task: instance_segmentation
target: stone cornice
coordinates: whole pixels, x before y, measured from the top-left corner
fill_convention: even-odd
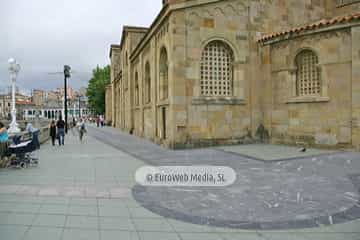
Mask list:
[[[286,41],[305,36],[307,36],[321,33],[333,31],[337,31],[357,26],[360,26],[360,22],[350,22],[352,23],[347,23],[330,26],[312,30],[309,30],[304,32],[294,33],[290,33],[280,36],[272,38],[272,39],[261,42],[262,45],[271,45],[279,42]]]

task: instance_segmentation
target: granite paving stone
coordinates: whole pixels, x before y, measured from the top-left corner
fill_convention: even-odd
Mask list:
[[[171,232],[175,231],[173,229],[168,222],[164,219],[142,219],[138,218],[133,220],[136,229],[141,232],[143,231],[158,232]]]
[[[0,225],[0,235],[1,239],[10,240],[22,240],[25,234],[25,233],[29,228],[28,226],[6,225]]]
[[[39,226],[56,227],[61,228],[65,227],[65,225],[66,215],[54,215],[41,214],[37,215],[33,223],[31,224],[34,226]]]
[[[181,239],[184,240],[223,240],[223,237],[218,234],[214,233],[180,233]]]
[[[68,205],[50,204],[43,204],[41,207],[39,212],[42,214],[53,214],[66,215],[68,212]]]
[[[4,216],[3,214],[4,219],[1,219],[2,224],[7,225],[18,225],[31,226],[34,221],[36,217],[36,215],[34,214],[28,214],[24,213],[20,214],[16,213],[11,213]]]
[[[131,219],[127,218],[119,217],[101,217],[99,218],[100,224],[100,229],[105,230],[116,230],[131,231],[135,231],[135,228],[133,223]]]
[[[100,233],[98,230],[84,229],[64,229],[62,240],[100,240]]]
[[[175,240],[181,240],[181,239],[178,234],[174,233],[155,232],[154,232],[140,232],[139,235],[141,240],[151,240],[158,239]],[[201,240],[200,238],[199,240]]]
[[[36,240],[43,239],[60,240],[62,235],[63,229],[59,228],[41,227],[35,227],[33,226],[26,232],[24,237],[23,240]]]
[[[118,239],[125,240],[140,240],[140,239],[137,232],[122,231],[110,230],[103,231],[105,230],[103,230],[100,232],[101,236],[101,240],[114,240]]]
[[[92,229],[98,229],[99,223],[98,224],[98,219],[97,217],[81,216],[67,216],[65,224],[66,229],[67,228],[73,228]]]

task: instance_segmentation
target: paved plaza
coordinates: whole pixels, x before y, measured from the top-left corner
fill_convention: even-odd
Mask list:
[[[150,142],[120,132],[111,128],[101,129],[90,127],[84,144],[79,143],[75,132],[68,133],[65,147],[53,147],[46,143],[37,154],[41,160],[38,167],[22,170],[10,169],[0,170],[0,239],[17,239],[21,240],[38,239],[96,239],[147,240],[157,239],[164,240],[217,239],[221,240],[240,239],[248,240],[317,239],[360,240],[360,206],[359,202],[360,174],[360,154],[352,152],[316,152],[303,156],[289,148],[282,148],[284,154],[279,155],[277,146],[251,146],[241,151],[241,147],[182,150],[175,151],[164,149]],[[137,169],[145,165],[165,166],[186,165],[213,165],[233,167],[237,174],[237,180],[232,186],[224,188],[146,187],[137,185],[134,179],[134,175]],[[284,161],[261,161],[263,155],[268,156],[267,160],[276,160],[276,155]],[[263,149],[266,154],[259,152]]]

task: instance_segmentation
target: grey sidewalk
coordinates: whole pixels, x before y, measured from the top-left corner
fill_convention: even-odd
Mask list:
[[[98,139],[103,134],[110,137],[113,144],[125,144],[124,149],[127,153],[101,142],[92,137],[87,136],[84,144],[80,144],[76,136],[69,134],[64,147],[44,145],[38,154],[40,158],[40,165],[36,168],[21,170],[8,169],[0,171],[0,239],[19,239],[23,240],[34,239],[130,239],[134,240],[161,239],[167,240],[176,239],[246,239],[360,239],[360,222],[357,220],[335,225],[306,229],[269,231],[232,229],[202,225],[188,223],[159,215],[144,208],[134,199],[132,194],[135,184],[133,175],[137,169],[145,164],[158,164],[157,156],[161,156],[164,163],[180,164],[183,159],[185,163],[197,162],[189,155],[185,160],[183,154],[190,154],[186,151],[176,152],[164,150],[150,143],[146,144],[141,140],[132,137],[128,138],[115,130],[108,128],[99,130],[89,129],[91,135],[96,135]],[[223,156],[221,152],[205,152],[219,156]],[[241,164],[251,164],[254,162],[245,160]],[[138,151],[139,156],[133,153],[134,149]],[[194,152],[195,156],[203,154]]]

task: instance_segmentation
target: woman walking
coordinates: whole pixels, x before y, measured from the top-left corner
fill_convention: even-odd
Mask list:
[[[52,141],[52,145],[55,146],[55,142],[57,134],[56,131],[56,125],[54,120],[52,120],[50,126],[50,136]]]

